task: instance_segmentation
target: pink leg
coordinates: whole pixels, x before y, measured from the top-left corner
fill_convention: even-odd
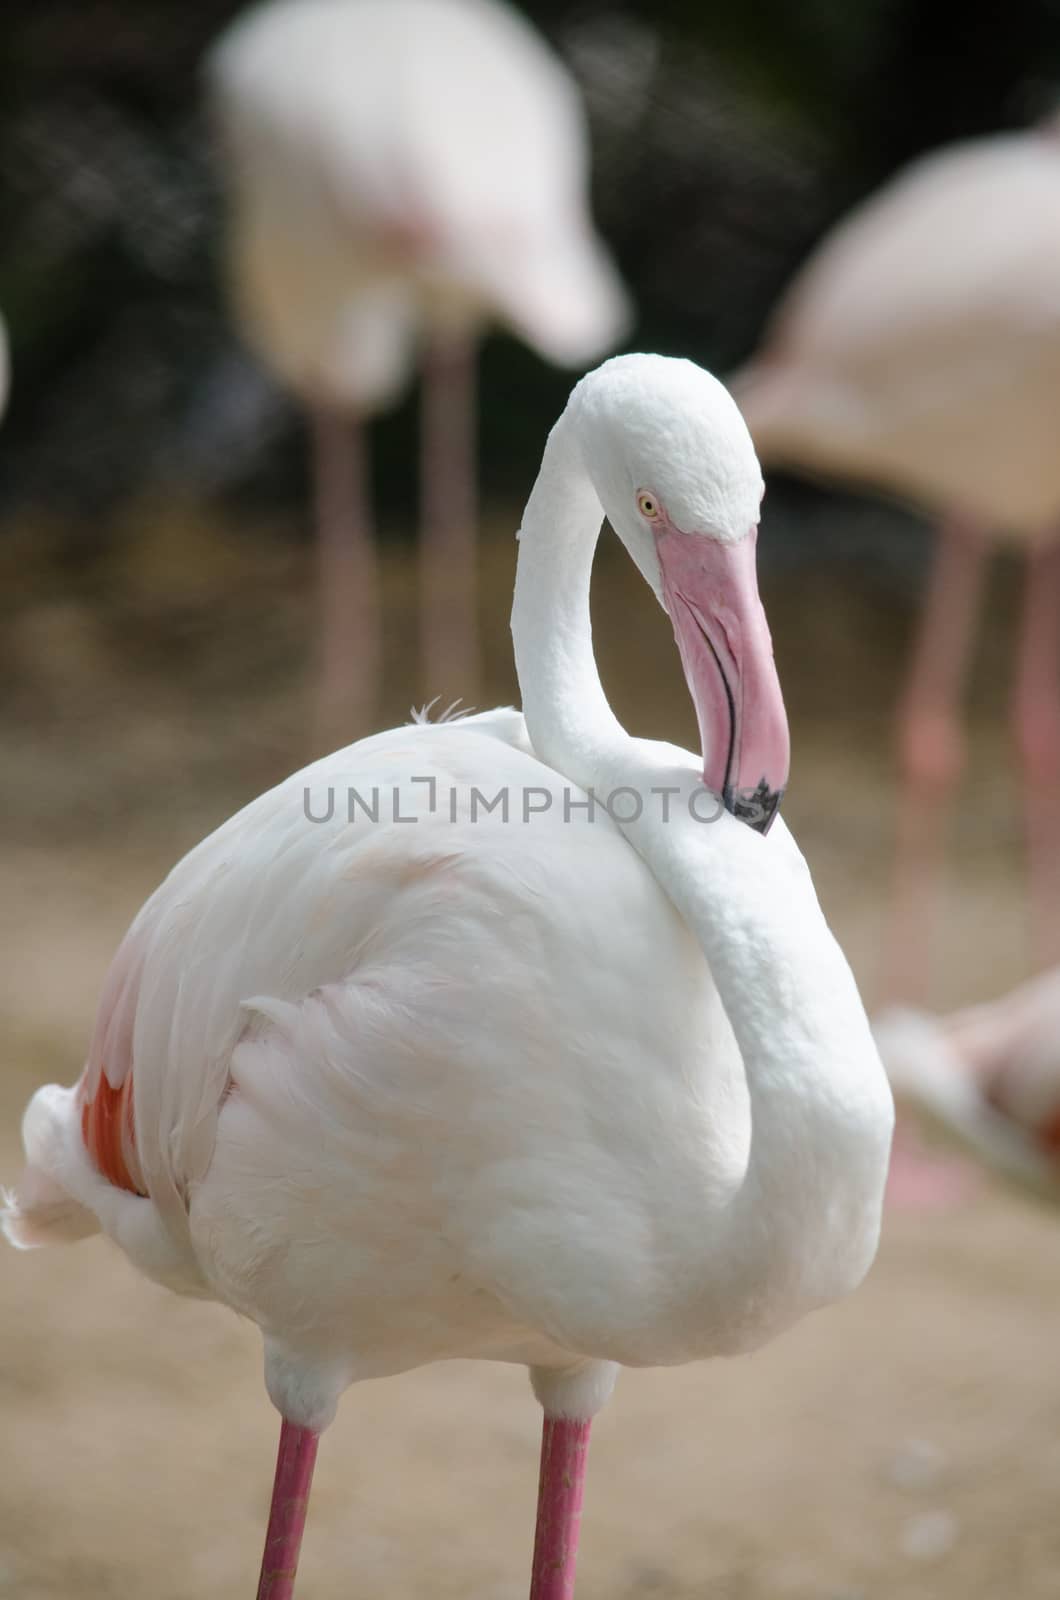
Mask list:
[[[901,786],[898,804],[895,887],[888,944],[888,968],[885,999],[922,1002],[928,985],[938,899],[946,810],[966,756],[958,709],[984,582],[986,543],[978,531],[956,522],[942,526],[909,676],[897,717]]]
[[[907,684],[897,713],[901,777],[896,834],[895,880],[888,938],[886,999],[921,1003],[927,998],[935,936],[947,806],[966,759],[958,709],[984,582],[986,545],[980,532],[954,522],[941,528]],[[943,1159],[925,1152],[915,1129],[900,1115],[894,1142],[887,1201],[909,1210],[946,1206],[968,1195],[972,1170],[954,1158]]]
[[[379,585],[369,498],[367,460],[361,423],[328,406],[316,406],[312,415],[316,500],[320,629],[318,690],[314,736],[314,755],[343,746],[366,732],[377,711],[380,683]]]
[[[297,1568],[319,1438],[315,1432],[291,1423],[285,1419],[282,1423],[269,1520],[256,1600],[292,1600]]]
[[[543,1428],[537,1518],[530,1595],[530,1600],[572,1600],[575,1584],[575,1573],[591,1422],[545,1417]]]
[[[1024,797],[1030,873],[1035,968],[1042,968],[1060,963],[1060,542],[1054,541],[1038,549],[1030,556],[1013,711],[1013,718],[1023,769]]]
[[[421,595],[422,692],[425,698],[441,696],[444,702],[460,697],[469,705],[478,692],[479,652],[477,621],[476,540],[475,351],[470,335],[454,330],[436,332],[425,356],[421,429],[422,542],[420,571]]]

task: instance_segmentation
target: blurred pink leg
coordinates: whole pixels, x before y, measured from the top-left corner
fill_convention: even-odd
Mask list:
[[[334,408],[319,405],[312,412],[318,560],[319,668],[313,753],[317,755],[349,743],[367,731],[378,710],[380,679],[380,645],[379,584],[369,494],[368,469],[363,428],[359,421]]]
[[[435,331],[424,361],[421,431],[422,544],[420,562],[420,591],[422,692],[427,699],[440,695],[445,702],[459,698],[470,705],[478,693],[479,649],[477,622],[476,536],[477,509],[475,351],[471,335],[457,330]]]
[[[297,1568],[319,1438],[315,1432],[284,1420],[282,1424],[270,1513],[257,1596],[257,1600],[292,1600]]]
[[[954,521],[941,528],[907,684],[898,712],[898,737],[901,777],[896,834],[896,869],[889,938],[886,999],[922,1002],[928,989],[937,916],[946,814],[966,757],[959,705],[984,582],[986,545],[980,531]]]
[[[980,531],[954,521],[941,527],[906,686],[898,712],[900,779],[896,833],[895,879],[888,937],[885,999],[922,1003],[928,998],[937,925],[947,811],[966,757],[959,705],[984,583],[986,546]],[[889,1204],[916,1210],[948,1205],[966,1196],[974,1178],[966,1163],[925,1152],[915,1129],[900,1114],[893,1147],[887,1195]]]
[[[537,1516],[530,1596],[530,1600],[572,1600],[575,1584],[575,1573],[591,1422],[545,1417],[543,1428]]]
[[[1034,551],[1030,557],[1012,717],[1023,767],[1024,800],[1029,862],[1035,968],[1042,968],[1060,963],[1060,542],[1054,541]]]

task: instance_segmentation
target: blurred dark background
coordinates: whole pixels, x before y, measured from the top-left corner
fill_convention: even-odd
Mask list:
[[[11,840],[61,823],[74,837],[149,820],[161,780],[183,844],[233,804],[304,760],[317,628],[310,486],[302,409],[240,340],[226,295],[221,184],[204,104],[203,59],[239,6],[224,0],[187,5],[153,0],[8,0],[0,44],[0,307],[11,343],[12,387],[0,428],[0,787]],[[687,355],[724,375],[748,355],[790,275],[833,221],[917,152],[951,139],[1033,124],[1060,94],[1060,0],[954,0],[712,1],[553,0],[523,7],[569,63],[584,91],[592,131],[594,213],[638,307],[629,346]],[[930,548],[918,515],[884,500],[771,475],[760,544],[763,585],[797,746],[789,815],[804,830],[818,826],[837,751],[856,747],[866,801],[833,821],[858,849],[887,850],[892,712]],[[486,704],[515,695],[507,621],[518,515],[572,378],[499,331],[487,336],[481,362],[482,590]],[[416,386],[371,425],[371,451],[384,562],[384,725],[429,696],[415,652]],[[662,618],[645,615],[637,578],[603,548],[597,576],[597,644],[609,693],[630,725],[688,742],[696,737]],[[974,810],[990,838],[972,840],[978,858],[1000,838],[1019,852],[1002,730],[1017,564],[1001,559],[971,696],[992,744]]]
[[[7,0],[0,52],[0,304],[10,327],[14,372],[13,402],[0,439],[0,516],[41,507],[74,519],[64,536],[82,560],[106,541],[109,516],[127,497],[158,488],[191,500],[231,497],[244,506],[305,504],[298,411],[241,345],[225,306],[219,248],[221,203],[201,97],[202,54],[237,8],[226,0],[38,3]],[[595,213],[640,307],[634,345],[688,355],[724,373],[748,352],[778,291],[827,225],[904,161],[939,142],[1029,123],[1053,105],[1060,76],[1060,0],[932,0],[813,0],[795,7],[780,0],[603,4],[554,2],[523,7],[564,55],[584,88],[593,129]],[[562,404],[570,380],[499,334],[485,349],[482,457],[486,493],[519,498],[531,480],[544,431]],[[382,505],[404,526],[412,509],[412,399],[377,428],[377,476]]]

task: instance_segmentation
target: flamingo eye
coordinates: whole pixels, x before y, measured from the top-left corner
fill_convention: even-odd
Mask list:
[[[643,492],[638,495],[637,502],[640,513],[649,520],[657,519],[660,514],[660,509],[656,498],[649,493]]]

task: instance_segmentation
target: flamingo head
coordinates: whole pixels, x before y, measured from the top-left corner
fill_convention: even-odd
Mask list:
[[[704,781],[733,814],[765,833],[777,812],[788,777],[790,748],[787,720],[756,576],[757,525],[764,485],[750,435],[728,390],[693,362],[637,354],[614,358],[584,381],[577,400],[584,462],[608,517],[671,619],[701,735]]]

